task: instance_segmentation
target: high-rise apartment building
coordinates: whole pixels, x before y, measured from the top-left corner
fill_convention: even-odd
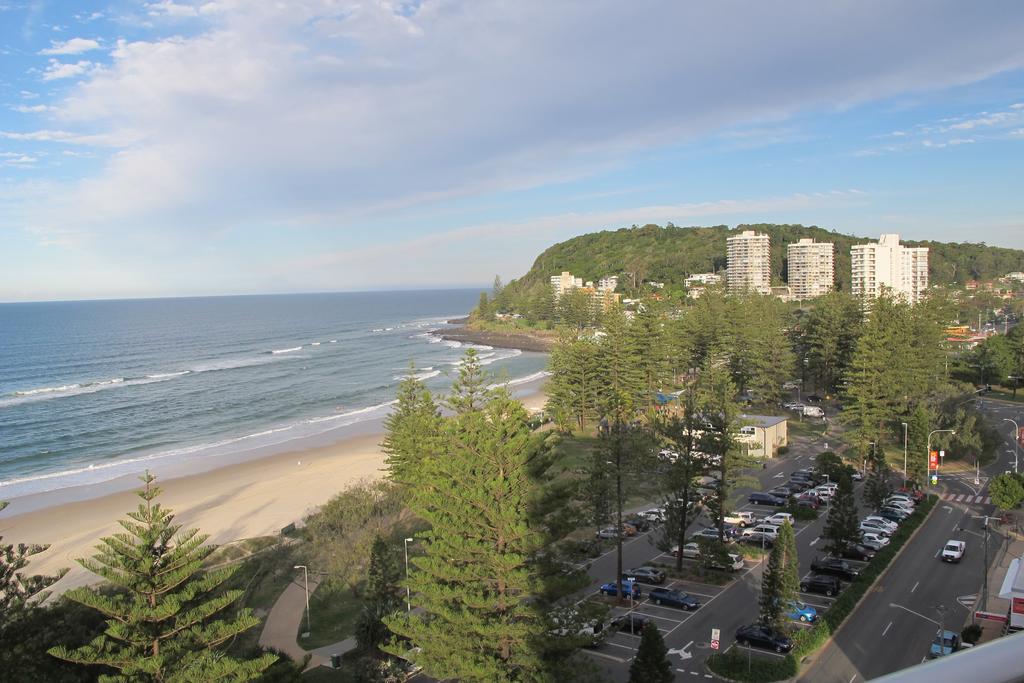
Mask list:
[[[928,286],[928,248],[907,248],[899,243],[899,234],[882,234],[877,243],[856,245],[851,248],[851,290],[854,295],[867,299],[877,298],[885,289],[911,303],[916,303],[921,300]]]
[[[791,298],[797,300],[809,299],[824,295],[833,289],[834,281],[834,244],[815,242],[813,238],[804,238],[787,246],[787,262],[788,282]]]
[[[551,285],[554,289],[556,298],[558,298],[567,291],[577,288],[583,287],[583,278],[575,277],[569,272],[563,271],[561,275],[551,276],[550,281]]]
[[[737,293],[751,290],[763,294],[771,294],[771,274],[770,239],[767,234],[759,234],[752,231],[743,231],[741,234],[727,238],[727,284],[729,293]]]

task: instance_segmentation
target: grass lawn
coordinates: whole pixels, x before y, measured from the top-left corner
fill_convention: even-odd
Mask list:
[[[804,418],[802,421],[798,419],[789,419],[787,427],[789,434],[793,436],[807,436],[812,437],[826,434],[830,425],[819,418]]]
[[[310,597],[310,610],[312,625],[311,635],[307,638],[296,637],[299,645],[309,650],[341,641],[353,635],[356,621],[363,602],[362,598],[354,596],[349,588],[321,585]],[[304,620],[300,628],[300,633],[305,631],[306,625]]]
[[[262,624],[273,605],[290,581],[294,579],[296,573],[292,568],[295,563],[294,548],[287,546],[282,547],[262,553],[242,563],[225,585],[229,589],[240,589],[245,591],[238,605],[251,608],[256,616],[262,620],[260,624],[238,636],[232,646],[230,651],[239,652],[256,646],[262,629]]]
[[[1015,398],[1012,389],[1008,389],[1004,387],[997,387],[994,385],[992,390],[979,397],[982,399],[990,398],[1008,401],[1012,401],[1020,403],[1024,403],[1024,389],[1018,389]]]

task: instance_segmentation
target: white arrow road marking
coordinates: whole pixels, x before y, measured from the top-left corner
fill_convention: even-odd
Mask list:
[[[671,649],[666,652],[670,656],[674,654],[679,656],[683,661],[692,658],[693,655],[685,651],[694,643],[691,641],[679,649]]]

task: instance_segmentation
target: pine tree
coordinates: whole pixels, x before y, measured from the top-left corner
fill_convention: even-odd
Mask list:
[[[840,381],[845,377],[853,356],[863,319],[862,303],[848,294],[840,292],[833,292],[816,300],[815,305],[807,320],[807,330],[808,360],[812,375],[816,381],[816,385],[828,392],[838,391]]]
[[[471,682],[522,681],[538,680],[541,664],[536,648],[545,628],[530,599],[534,587],[529,557],[539,549],[542,535],[531,526],[530,499],[534,491],[529,465],[539,446],[532,436],[525,409],[502,389],[495,390],[476,410],[461,412],[446,420],[443,433],[445,457],[427,460],[409,490],[408,507],[432,526],[420,535],[425,552],[411,560],[415,568],[406,582],[415,608],[411,614],[400,613],[384,620],[390,630],[413,645],[391,642],[383,650],[413,660],[431,677]]]
[[[926,471],[928,466],[927,443],[927,437],[932,428],[933,419],[931,414],[924,402],[919,402],[907,420],[907,478],[912,481],[921,481],[923,486],[927,481]]]
[[[751,464],[750,459],[737,448],[736,437],[739,426],[739,410],[734,400],[735,388],[723,362],[708,358],[708,363],[698,378],[696,387],[699,410],[697,418],[703,432],[700,443],[702,451],[717,458],[718,463],[711,471],[717,475],[717,483],[709,505],[708,510],[719,531],[719,541],[725,543],[724,519],[731,501],[731,493],[741,478],[740,471]]]
[[[590,338],[579,338],[574,334],[563,334],[553,348],[549,361],[551,376],[547,384],[548,400],[548,410],[554,415],[559,426],[565,431],[570,431],[572,424],[582,432],[597,413],[597,398],[599,386],[598,348]]]
[[[651,622],[643,629],[637,653],[630,666],[629,683],[670,683],[675,680],[665,644],[656,624]]]
[[[864,501],[867,506],[874,510],[881,508],[885,500],[891,494],[890,471],[885,458],[884,450],[876,444],[871,444],[867,459],[868,472],[863,493]]]
[[[827,542],[825,547],[827,552],[836,557],[841,557],[848,547],[859,542],[860,537],[858,513],[851,480],[847,475],[839,479],[837,493],[830,505],[823,534]]]
[[[36,575],[26,576],[20,571],[28,565],[30,557],[46,550],[49,545],[5,544],[0,543],[0,620],[6,620],[28,604],[27,600],[39,596],[41,592],[65,575],[66,569],[53,576]],[[6,508],[8,503],[0,500],[0,510]]]
[[[440,423],[439,409],[423,383],[416,377],[415,366],[410,365],[409,372],[399,385],[396,406],[384,421],[386,435],[380,446],[386,455],[390,479],[397,483],[407,484],[414,476],[412,472],[420,461],[434,452],[436,433]]]
[[[627,423],[633,420],[637,411],[643,404],[643,380],[640,370],[640,351],[635,337],[630,334],[630,324],[621,308],[615,307],[606,313],[603,320],[605,334],[599,342],[597,364],[601,382],[598,392],[597,401],[600,414],[611,423]]]
[[[791,342],[786,333],[788,320],[784,316],[784,309],[780,309],[781,302],[773,298],[760,297],[751,303],[757,318],[750,323],[756,332],[754,350],[748,361],[751,366],[750,387],[754,390],[759,401],[772,405],[778,405],[782,399],[782,385],[793,378],[796,370],[795,358]]]
[[[799,591],[799,582],[798,559],[794,531],[789,522],[783,522],[768,560],[768,565],[762,577],[762,587],[759,605],[761,622],[780,630],[786,620],[785,616],[789,609],[789,604],[796,599]]]
[[[398,594],[398,588],[401,577],[395,555],[391,547],[383,537],[379,535],[375,538],[371,551],[370,562],[367,574],[366,597],[356,625],[356,636],[359,648],[364,651],[374,652],[389,637],[389,632],[383,620],[401,608],[402,601]]]
[[[664,318],[653,304],[647,303],[640,309],[629,326],[628,331],[631,346],[637,350],[637,364],[643,395],[641,406],[650,409],[656,405],[656,394],[664,390],[672,380],[670,350]]]
[[[475,349],[469,348],[465,353],[461,362],[458,367],[458,377],[453,381],[449,395],[445,401],[445,405],[458,415],[477,411],[481,409],[493,394],[489,386],[490,376],[481,366]]]
[[[121,676],[109,680],[155,681],[163,683],[220,680],[241,682],[255,679],[278,658],[270,653],[253,660],[235,659],[216,649],[240,633],[259,624],[249,609],[241,609],[232,617],[218,617],[241,598],[243,590],[218,590],[240,565],[233,565],[203,572],[200,567],[216,546],[203,546],[208,537],[195,529],[181,531],[171,511],[154,502],[161,490],[154,485],[155,477],[147,473],[142,479],[146,487],[138,493],[143,502],[120,523],[124,531],[102,539],[93,558],[78,560],[79,564],[121,590],[108,595],[84,587],[67,592],[65,597],[108,615],[106,630],[87,644],[71,651],[62,645],[48,651],[55,657],[80,664],[105,665],[121,671]]]

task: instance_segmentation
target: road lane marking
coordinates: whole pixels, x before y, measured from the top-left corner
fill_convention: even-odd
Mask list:
[[[883,631],[882,634],[883,638],[886,635],[888,631],[891,627],[893,622],[891,621],[890,621]]]
[[[857,674],[854,674],[849,681],[849,683],[853,683],[855,680],[857,676]]]
[[[820,539],[820,537],[816,537],[815,539],[811,541],[809,545],[812,546],[814,546]]]
[[[912,593],[915,591],[919,584],[919,580],[917,583],[916,581],[910,592]]]

